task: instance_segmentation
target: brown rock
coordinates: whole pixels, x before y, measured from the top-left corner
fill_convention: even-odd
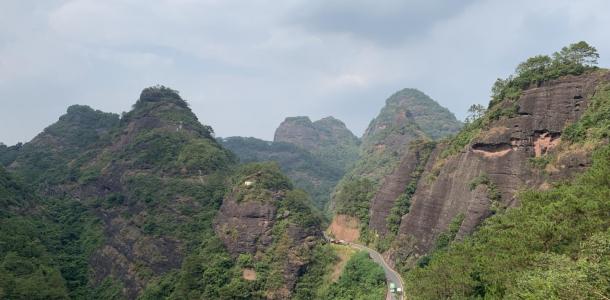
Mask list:
[[[545,181],[544,176],[532,168],[527,159],[543,156],[555,150],[560,144],[561,133],[565,126],[578,120],[586,108],[590,98],[598,84],[603,81],[610,81],[610,76],[607,72],[578,76],[567,76],[524,91],[517,102],[518,108],[517,116],[496,121],[482,131],[480,135],[460,153],[444,159],[438,157],[444,146],[436,149],[427,165],[422,178],[431,178],[431,180],[421,180],[412,201],[410,212],[401,219],[400,236],[406,236],[413,242],[409,246],[411,255],[415,257],[426,253],[434,246],[437,236],[446,230],[453,219],[459,214],[464,214],[465,217],[458,234],[458,238],[472,232],[484,219],[493,214],[492,206],[487,187],[483,185],[471,190],[470,181],[485,173],[501,194],[500,207],[511,207],[519,204],[515,196],[516,192],[523,188],[541,186]],[[588,157],[580,153],[573,153],[560,159],[562,168],[558,168],[554,178],[560,178],[573,170],[582,170],[588,163]],[[372,223],[372,228],[382,228],[376,223]],[[434,171],[434,166],[442,166]]]

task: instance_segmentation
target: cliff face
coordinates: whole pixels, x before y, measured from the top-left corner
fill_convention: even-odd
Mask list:
[[[92,280],[95,284],[101,284],[110,277],[123,284],[125,296],[133,299],[143,290],[150,280],[171,270],[180,268],[182,261],[187,254],[186,247],[194,241],[188,240],[189,234],[180,228],[197,223],[197,215],[201,210],[214,209],[219,199],[205,190],[212,189],[213,177],[232,163],[231,155],[219,146],[211,136],[209,129],[199,123],[184,101],[175,92],[168,89],[144,89],[134,109],[123,117],[120,124],[106,146],[96,151],[80,168],[80,172],[87,175],[79,180],[79,185],[67,184],[65,189],[78,198],[99,203],[92,208],[103,226],[104,242],[91,256],[90,263],[93,269]]]
[[[171,270],[179,269],[189,247],[199,242],[202,234],[188,229],[202,222],[201,212],[218,209],[223,189],[218,183],[234,159],[231,153],[219,146],[212,136],[210,128],[201,124],[176,91],[162,87],[152,87],[144,90],[132,110],[119,119],[118,115],[99,112],[83,106],[73,106],[54,124],[21,148],[9,168],[36,186],[42,197],[61,200],[66,203],[77,201],[82,207],[75,218],[89,215],[101,235],[98,244],[89,245],[91,253],[81,254],[91,268],[90,283],[97,288],[114,282],[125,298],[135,299],[151,280],[159,278]],[[81,239],[91,238],[84,235]]]
[[[404,154],[399,163],[391,173],[384,178],[378,190],[375,194],[371,203],[369,228],[381,235],[388,234],[388,220],[397,200],[403,195],[408,187],[417,183],[419,179],[421,170],[428,160],[430,153],[430,148],[435,145],[431,143],[420,142],[409,146],[410,149]]]
[[[520,189],[531,187],[546,188],[551,181],[567,177],[586,168],[590,162],[586,152],[578,149],[567,149],[561,146],[561,135],[565,127],[579,119],[599,84],[610,81],[610,75],[606,72],[595,72],[590,74],[576,77],[570,76],[544,83],[540,86],[525,90],[517,101],[502,103],[498,111],[513,111],[507,116],[503,116],[477,131],[471,142],[457,153],[450,153],[448,144],[441,144],[435,149],[426,165],[411,201],[410,211],[402,217],[398,239],[406,242],[400,247],[403,256],[397,259],[412,261],[431,250],[440,234],[447,231],[451,221],[462,220],[457,235],[458,239],[471,232],[486,218],[497,210],[518,205],[515,195]],[[551,156],[557,157],[556,163],[548,164],[544,170],[535,167],[536,162]],[[408,160],[413,159],[407,157],[404,164],[408,165]]]
[[[248,271],[256,277],[263,277],[258,281],[264,283],[264,288],[267,299],[289,299],[298,279],[311,259],[310,254],[314,246],[321,241],[320,219],[315,216],[307,204],[307,195],[300,191],[293,190],[287,178],[280,174],[276,166],[268,164],[249,164],[244,167],[245,170],[235,177],[233,188],[225,197],[214,222],[215,231],[233,257],[250,256],[255,261]],[[273,273],[280,274],[280,278],[274,278]],[[278,279],[282,281],[271,282]]]
[[[372,120],[364,134],[360,149],[360,158],[351,171],[346,174],[335,190],[331,207],[338,213],[356,216],[365,224],[379,233],[385,233],[387,229],[386,219],[395,205],[397,197],[404,192],[412,174],[419,165],[418,161],[421,157],[421,148],[409,146],[418,140],[422,144],[436,138],[446,136],[458,131],[461,125],[450,112],[423,93],[414,89],[405,89],[396,93],[386,100],[386,104],[381,110],[378,116]],[[353,185],[368,187],[359,195],[353,195],[348,189],[354,189]],[[354,207],[364,207],[367,211],[355,211]],[[353,199],[358,199],[355,204]]]

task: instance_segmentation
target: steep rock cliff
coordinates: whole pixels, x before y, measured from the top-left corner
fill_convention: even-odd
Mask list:
[[[386,231],[386,219],[394,206],[397,196],[404,192],[412,174],[418,164],[410,160],[420,158],[418,147],[409,147],[412,143],[419,141],[423,144],[436,138],[446,136],[457,132],[461,125],[450,112],[423,93],[414,89],[405,89],[396,93],[386,100],[386,104],[381,110],[378,116],[372,120],[364,134],[360,148],[360,158],[352,170],[346,174],[336,188],[331,202],[334,212],[358,217],[363,224],[369,224],[371,228],[382,233]],[[353,194],[354,189],[361,189],[357,196]],[[411,154],[411,148],[416,150]]]
[[[498,112],[497,117],[486,126],[472,131],[475,135],[467,145],[456,153],[451,152],[451,144],[441,143],[431,155],[416,191],[412,198],[409,213],[403,216],[400,226],[399,240],[401,244],[395,246],[401,254],[395,259],[413,261],[433,248],[439,235],[447,231],[451,223],[459,220],[459,229],[456,234],[457,239],[472,232],[483,220],[499,210],[517,205],[516,193],[523,188],[531,187],[544,189],[554,180],[563,179],[586,168],[589,163],[589,156],[582,150],[561,148],[561,138],[564,128],[580,118],[600,83],[610,82],[610,74],[604,70],[580,76],[566,76],[525,90],[516,101],[504,101],[490,113]],[[556,158],[555,162],[542,170],[534,165],[539,161],[552,157]]]
[[[90,284],[95,287],[109,287],[118,290],[121,297],[135,299],[151,280],[157,279],[172,270],[179,269],[189,247],[201,242],[201,233],[190,229],[205,221],[205,211],[216,210],[220,203],[223,191],[222,176],[234,162],[232,154],[217,144],[209,127],[202,125],[175,90],[159,86],[145,89],[132,110],[119,119],[118,115],[99,112],[83,106],[72,106],[58,121],[20,149],[15,160],[10,165],[10,169],[34,185],[44,198],[61,199],[61,203],[79,202],[83,206],[80,215],[89,215],[102,236],[90,253],[82,253],[91,269]]]
[[[233,181],[234,185],[225,197],[214,222],[215,231],[233,257],[242,257],[246,255],[256,261],[248,271],[262,283],[266,299],[289,299],[298,279],[311,259],[311,253],[315,245],[321,241],[320,217],[314,215],[307,203],[307,195],[301,191],[293,190],[288,179],[280,173],[279,168],[272,164],[255,164],[244,165]]]

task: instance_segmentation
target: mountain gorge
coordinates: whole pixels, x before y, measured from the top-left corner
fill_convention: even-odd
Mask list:
[[[76,105],[28,143],[0,147],[0,299],[381,299],[386,293],[387,269],[393,269],[403,276],[408,299],[608,299],[610,290],[610,71],[595,67],[596,50],[583,42],[568,46],[550,56],[535,56],[520,64],[513,75],[495,82],[488,108],[473,106],[471,115],[463,124],[448,110],[418,89],[404,89],[392,94],[359,139],[341,121],[330,116],[313,122],[307,116],[287,117],[276,130],[273,141],[242,137],[216,137],[212,128],[202,124],[178,92],[163,86],[145,88],[131,110],[120,115]],[[381,263],[363,251],[366,246],[383,255]]]
[[[409,183],[403,182],[390,186],[391,179],[403,175],[410,176],[418,164],[411,166],[401,165],[401,159],[410,162],[415,158],[422,156],[425,149],[429,148],[428,144],[440,137],[446,137],[457,132],[461,126],[454,115],[423,93],[415,89],[405,89],[396,93],[386,100],[386,104],[375,119],[373,119],[363,135],[360,150],[360,158],[336,187],[332,199],[331,208],[339,217],[337,221],[344,220],[347,215],[349,225],[337,224],[331,228],[341,229],[346,226],[360,231],[357,235],[364,240],[371,241],[378,235],[372,230],[386,231],[386,224],[381,224],[395,207],[395,203]],[[350,240],[354,237],[340,236],[344,239]],[[369,221],[373,230],[369,229]]]

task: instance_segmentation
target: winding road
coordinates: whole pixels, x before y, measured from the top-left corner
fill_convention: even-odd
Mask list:
[[[396,285],[396,287],[401,289],[403,293],[397,294],[392,294],[389,290],[389,286],[387,289],[388,291],[386,296],[386,300],[404,300],[404,283],[400,274],[390,267],[381,254],[373,249],[363,245],[351,242],[345,242],[345,244],[353,248],[358,250],[367,252],[373,261],[380,265],[383,269],[386,277],[386,282],[394,282]],[[332,239],[324,233],[324,236],[328,242]]]

